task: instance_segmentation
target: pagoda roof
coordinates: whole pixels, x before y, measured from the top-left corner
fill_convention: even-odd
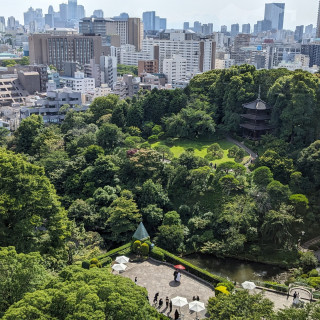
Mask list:
[[[272,108],[264,102],[264,101],[259,98],[254,101],[244,104],[243,103],[243,107],[247,109],[258,110],[267,110]]]
[[[150,237],[147,231],[142,222],[141,221],[138,227],[133,236],[134,239],[142,241],[147,239],[150,238]]]
[[[256,125],[257,124],[243,123],[245,124],[240,124],[240,127],[255,131],[261,131],[268,130],[272,129],[272,126],[266,124],[262,124]]]
[[[241,117],[251,120],[270,120],[271,118],[271,116],[269,115],[262,115],[256,114],[258,115],[252,114],[241,114]]]

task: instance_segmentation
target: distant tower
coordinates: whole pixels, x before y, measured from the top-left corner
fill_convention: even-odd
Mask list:
[[[319,2],[318,14],[317,25],[316,38],[320,38],[320,0]]]

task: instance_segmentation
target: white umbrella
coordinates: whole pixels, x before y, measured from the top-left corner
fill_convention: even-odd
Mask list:
[[[122,264],[127,263],[129,262],[129,258],[125,256],[120,256],[116,257],[115,261],[121,264],[122,262]]]
[[[196,313],[196,319],[197,317],[197,313],[202,311],[206,309],[205,308],[204,303],[198,301],[194,301],[190,303],[189,304],[189,310],[197,312]]]
[[[242,287],[245,289],[252,290],[256,288],[256,286],[253,282],[247,281],[246,281],[242,283]]]
[[[112,267],[113,270],[119,271],[123,271],[128,267],[124,264],[120,263],[121,264],[114,264]]]
[[[180,307],[179,308],[179,312],[180,310],[180,308],[188,304],[187,299],[183,297],[178,296],[176,297],[171,300],[173,305],[176,306]]]

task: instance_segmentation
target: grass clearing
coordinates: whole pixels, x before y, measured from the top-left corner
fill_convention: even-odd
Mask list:
[[[176,159],[188,148],[193,148],[196,156],[205,157],[207,153],[207,148],[214,143],[218,143],[223,150],[224,151],[224,155],[222,159],[218,159],[211,161],[214,164],[218,165],[225,162],[230,161],[234,161],[234,158],[228,158],[228,149],[232,147],[234,144],[225,139],[217,140],[214,139],[210,140],[194,140],[180,139],[176,139],[173,144],[173,145],[170,149]],[[166,145],[165,141],[160,141],[152,144],[152,148],[159,145]],[[247,162],[250,156],[246,156],[243,161],[243,164]]]

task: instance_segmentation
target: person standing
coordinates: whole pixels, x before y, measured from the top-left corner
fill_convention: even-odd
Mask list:
[[[177,320],[178,320],[180,315],[179,314],[178,310],[176,308],[174,319]]]
[[[170,308],[169,313],[173,312],[172,311],[172,301],[170,300],[169,306]]]
[[[160,297],[159,304],[158,308],[160,309],[162,307],[163,303],[163,299],[161,298]]]
[[[176,281],[179,282],[181,281],[181,274],[182,273],[178,272],[176,277]]]
[[[135,283],[137,286],[137,277],[135,277]]]
[[[174,274],[174,281],[177,281],[177,278],[178,272],[179,271],[175,270],[173,276]]]
[[[169,306],[169,299],[167,295],[166,300],[166,308],[170,307]]]
[[[158,296],[159,296],[159,292],[157,292],[154,297],[153,303],[154,302],[156,304],[157,304]]]

